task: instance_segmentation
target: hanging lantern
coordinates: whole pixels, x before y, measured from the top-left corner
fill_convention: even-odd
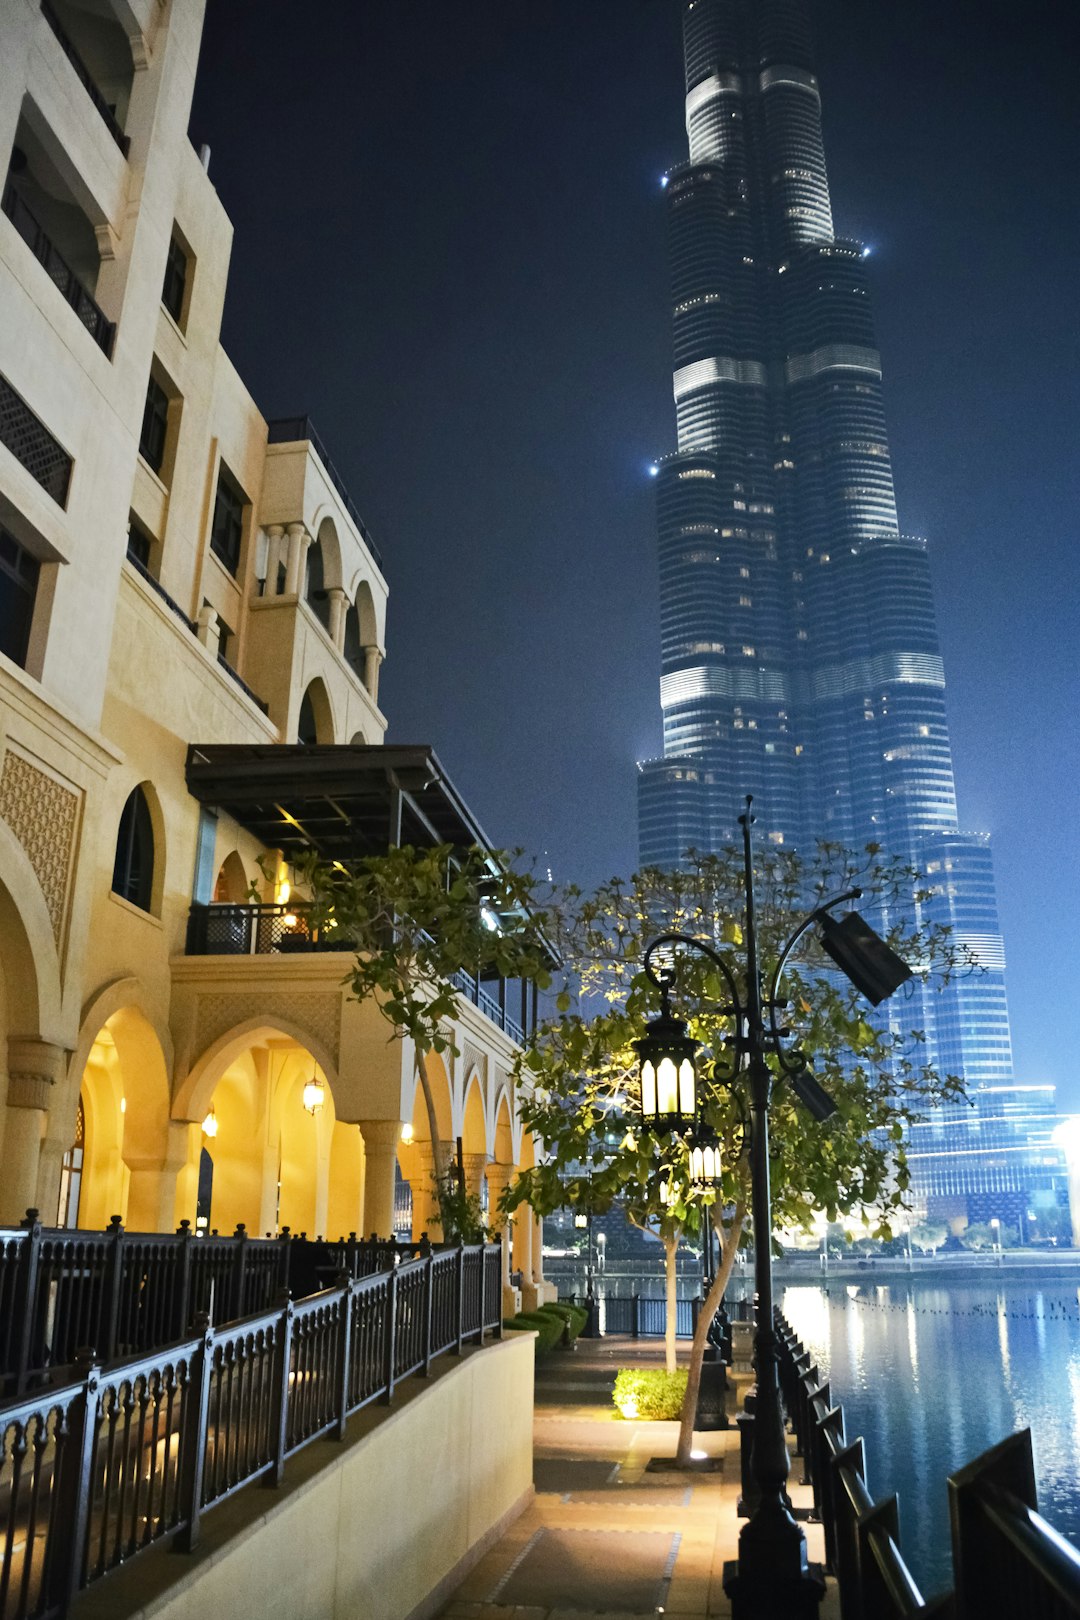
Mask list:
[[[581,1211],[576,1211],[574,1215],[574,1226],[578,1229],[587,1229],[589,1218],[587,1212]]]
[[[324,1105],[325,1097],[325,1087],[316,1072],[305,1085],[303,1092],[303,1108],[314,1117]]]
[[[202,1126],[202,1131],[205,1136],[210,1139],[215,1138],[218,1133],[218,1123],[214,1109],[211,1107],[204,1119]]]
[[[721,1180],[722,1168],[720,1144],[714,1140],[702,1138],[691,1147],[689,1157],[689,1173],[691,1181],[695,1187],[707,1189],[717,1186]]]
[[[644,1037],[634,1044],[640,1060],[641,1113],[644,1126],[658,1135],[685,1131],[692,1127],[696,1111],[696,1060],[697,1043],[690,1037],[686,1023],[671,1014],[665,989],[661,1013],[648,1023]]]

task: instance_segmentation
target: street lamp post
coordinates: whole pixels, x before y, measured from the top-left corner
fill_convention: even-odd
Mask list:
[[[791,1512],[786,1490],[789,1463],[779,1382],[772,1285],[769,1107],[773,1081],[767,1054],[817,1121],[825,1121],[836,1107],[811,1073],[804,1053],[782,1047],[784,1032],[777,1024],[779,986],[786,963],[796,945],[813,926],[819,927],[823,949],[875,1006],[910,976],[910,970],[854,912],[835,920],[831,909],[861,895],[855,887],[815,908],[802,920],[782,949],[765,995],[762,987],[757,938],[751,830],[750,798],[742,816],[745,913],[745,962],[742,986],[727,959],[706,941],[677,933],[662,934],[646,948],[644,969],[661,994],[661,1010],[639,1043],[643,1124],[655,1132],[694,1132],[697,1114],[695,1051],[685,1023],[673,1016],[669,1000],[676,976],[670,967],[658,972],[652,965],[656,952],[678,946],[704,954],[719,970],[731,1000],[719,1010],[734,1021],[729,1073],[713,1073],[713,1084],[730,1084],[741,1070],[751,1092],[750,1173],[757,1305],[754,1356],[756,1388],[751,1470],[759,1493],[757,1507],[740,1532],[738,1560],[725,1566],[724,1587],[737,1620],[813,1620],[826,1587],[820,1567],[808,1564],[805,1535]]]
[[[992,1217],[990,1223],[993,1235],[993,1245],[998,1266],[1002,1265],[1002,1249],[1000,1229],[1000,1219],[997,1217]]]

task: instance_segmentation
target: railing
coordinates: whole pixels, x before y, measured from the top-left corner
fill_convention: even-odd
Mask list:
[[[219,665],[241,689],[250,700],[265,714],[269,715],[269,706],[254,691],[223,655],[219,654],[218,659]]]
[[[98,88],[88,68],[64,29],[49,0],[41,0],[42,13],[98,112],[123,155],[127,157],[130,143]]]
[[[421,1245],[350,1238],[329,1242],[284,1234],[276,1239],[252,1239],[241,1225],[231,1237],[197,1237],[185,1221],[176,1234],[126,1233],[117,1218],[105,1232],[43,1228],[31,1210],[20,1229],[0,1231],[0,1389],[19,1394],[57,1368],[73,1365],[79,1349],[91,1345],[102,1360],[154,1349],[185,1336],[200,1312],[213,1321],[230,1321],[268,1308],[283,1288],[297,1296],[311,1294],[342,1272],[356,1278],[375,1273],[421,1252]]]
[[[140,576],[163,601],[192,634],[197,634],[197,624],[191,620],[180,605],[171,596],[134,552],[129,548],[126,553],[126,560]]]
[[[188,955],[258,955],[297,952],[350,950],[354,948],[349,940],[340,937],[336,931],[321,934],[308,923],[308,909],[301,903],[284,904],[230,904],[192,905],[189,915],[186,950]]]
[[[520,1023],[511,1017],[504,1007],[482,987],[477,977],[463,970],[459,970],[450,976],[454,986],[485,1014],[496,1026],[501,1028],[519,1045],[524,1044],[524,1032]]]
[[[319,1437],[342,1438],[350,1415],[374,1400],[391,1401],[396,1383],[415,1373],[426,1374],[435,1357],[501,1330],[500,1249],[490,1246],[443,1251],[368,1277],[350,1278],[307,1299],[259,1312],[226,1327],[199,1326],[196,1333],[162,1350],[105,1369],[83,1357],[75,1380],[0,1409],[0,1620],[48,1620],[65,1615],[75,1595],[150,1546],[167,1539],[185,1551],[197,1545],[202,1515],[252,1481],[280,1484],[289,1457]]]
[[[48,274],[106,356],[111,357],[116,325],[108,320],[54,245],[14,186],[10,183],[4,191],[0,206],[31,251],[44,267]]]
[[[63,509],[66,505],[73,463],[72,459],[21,397],[4,378],[0,376],[0,440],[30,474]]]
[[[990,1614],[1024,1615],[1024,1620],[1059,1620],[1080,1615],[1080,1554],[1038,1515],[1030,1429],[1011,1436],[948,1479],[955,1592],[930,1600],[924,1599],[902,1556],[899,1544],[899,1508],[895,1494],[875,1503],[867,1487],[863,1439],[846,1440],[842,1406],[832,1404],[831,1391],[779,1311],[776,1320],[781,1390],[804,1465],[804,1482],[813,1486],[815,1516],[823,1522],[827,1567],[839,1584],[842,1620],[911,1620],[917,1616],[956,1620],[983,1620]],[[752,1420],[743,1419],[744,1504],[750,1483],[746,1476]]]
[[[382,557],[359,513],[345,483],[328,454],[311,420],[307,416],[270,420],[268,424],[268,444],[308,441],[321,461],[328,477],[342,500],[345,507],[378,567],[383,568]]]

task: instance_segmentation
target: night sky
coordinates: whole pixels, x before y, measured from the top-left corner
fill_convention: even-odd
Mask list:
[[[382,550],[392,595],[381,695],[391,741],[431,743],[493,841],[541,855],[559,878],[589,882],[632,869],[636,856],[635,759],[660,752],[659,637],[651,459],[675,445],[661,172],[685,156],[679,0],[210,0],[191,130],[236,230],[223,343],[267,416],[310,413]],[[819,0],[813,5],[835,228],[872,244],[877,318],[902,529],[930,536],[962,825],[993,833],[1018,1081],[1054,1080],[1063,1106],[1080,1108],[1073,1009],[1080,1003],[1076,629],[1080,322],[1077,310],[1079,127],[1071,5],[991,0]]]

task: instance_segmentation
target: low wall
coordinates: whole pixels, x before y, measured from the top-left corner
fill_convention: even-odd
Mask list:
[[[238,1620],[425,1620],[436,1613],[460,1579],[532,1498],[533,1334],[510,1334],[500,1343],[435,1362],[431,1379],[410,1379],[395,1392],[394,1407],[369,1407],[351,1419],[346,1440],[315,1442],[290,1461],[280,1490],[249,1487],[203,1519],[201,1543],[191,1556],[154,1550],[87,1591],[73,1606],[73,1620],[195,1620],[222,1614]]]

